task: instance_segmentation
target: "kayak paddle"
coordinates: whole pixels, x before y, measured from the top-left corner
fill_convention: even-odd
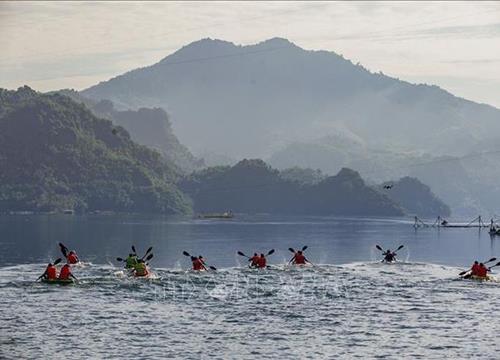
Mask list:
[[[274,249],[271,249],[267,254],[266,256],[272,255],[275,251]]]
[[[137,255],[137,253],[134,245],[132,245],[131,248],[133,252],[134,255]]]
[[[500,266],[500,262],[499,262],[494,265],[490,267],[489,266],[489,270],[491,270],[491,268],[498,266]]]
[[[238,251],[237,254],[239,255],[247,258],[249,259],[251,258],[243,253],[244,252]]]
[[[153,247],[149,247],[144,255],[141,259],[144,259],[151,251]]]
[[[68,249],[65,245],[60,242],[59,241],[59,245],[62,253],[64,257],[67,257]]]

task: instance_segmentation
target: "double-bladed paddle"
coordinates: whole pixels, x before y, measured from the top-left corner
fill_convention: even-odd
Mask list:
[[[144,255],[141,259],[144,260],[148,254],[152,251],[153,247],[149,247]],[[120,262],[123,262],[127,260],[120,257],[117,257],[116,260]],[[133,253],[136,257],[137,256],[136,251],[134,246],[132,246]]]
[[[190,255],[187,251],[183,251],[183,255],[187,256],[188,257],[192,257],[191,254]],[[214,271],[218,270],[213,266],[209,266],[210,269]],[[206,271],[207,270],[208,270],[205,266],[205,265],[202,260],[202,264]]]
[[[293,253],[294,253],[294,256],[289,260],[288,264],[293,263],[291,262],[295,259],[295,255],[296,251],[292,248],[290,247],[288,250]],[[302,247],[301,251],[303,252],[309,247],[306,245]],[[307,263],[308,261],[311,265],[315,265],[313,264],[308,260],[306,259],[305,259]]]
[[[500,266],[500,262],[499,262],[494,265],[488,268],[491,270],[491,268],[495,267]]]
[[[384,251],[382,247],[380,245],[376,245],[376,248],[381,251],[383,252],[387,252],[387,250]],[[402,249],[404,246],[405,245],[401,245],[394,251],[393,252],[394,254],[398,251]]]
[[[245,257],[249,259],[251,259],[251,258],[243,253],[244,252],[238,251],[237,254],[241,256]],[[276,250],[272,249],[264,256],[267,256],[272,255],[275,251]]]
[[[472,270],[470,269],[466,270],[465,270],[460,273],[459,272],[459,276],[462,276]],[[498,259],[494,257],[485,262],[482,263],[484,264],[488,264],[486,263],[492,262]],[[498,263],[492,266],[493,267],[500,265],[500,263]],[[491,267],[490,268],[491,270]]]

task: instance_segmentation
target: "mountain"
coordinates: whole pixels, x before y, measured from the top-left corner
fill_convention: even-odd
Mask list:
[[[175,184],[179,177],[174,167],[165,162],[159,153],[135,143],[124,128],[114,126],[111,121],[95,117],[85,106],[59,94],[40,94],[26,86],[15,91],[0,89],[0,150],[0,211],[59,211],[63,209],[73,209],[80,212],[100,210],[127,212],[190,213],[190,202]]]
[[[306,184],[284,178],[278,170],[272,168],[261,160],[248,160],[244,159],[233,166],[222,166],[209,168],[194,173],[180,182],[180,187],[192,198],[195,210],[199,212],[221,212],[230,210],[242,213],[258,213],[320,215],[381,216],[400,216],[404,214],[403,210],[386,196],[367,186],[356,171],[348,169],[343,169],[335,176],[328,177],[314,184]]]
[[[275,38],[254,45],[240,46],[226,41],[205,39],[189,44],[154,65],[134,70],[84,90],[83,95],[96,99],[109,99],[123,108],[163,107],[171,114],[174,128],[181,141],[195,151],[208,150],[235,158],[248,157],[268,157],[276,150],[291,142],[309,140],[319,136],[336,134],[341,131],[359,139],[368,147],[390,148],[394,151],[412,151],[444,155],[462,156],[474,151],[498,148],[495,143],[500,127],[500,110],[457,97],[436,86],[413,84],[378,73],[373,73],[333,52],[304,50],[284,39]]]
[[[140,108],[137,110],[126,110],[122,111],[115,109],[113,102],[109,100],[100,100],[98,101],[84,97],[79,93],[73,90],[64,89],[56,92],[68,96],[77,102],[83,103],[98,117],[109,119],[115,124],[123,127],[130,133],[132,140],[140,144],[159,151],[165,158],[173,163],[183,171],[189,173],[205,166],[204,161],[195,157],[177,138],[172,129],[171,123],[168,114],[162,108]]]
[[[418,179],[409,177],[404,177],[395,182],[385,182],[378,187],[379,191],[383,193],[396,203],[406,210],[407,213],[422,217],[434,217],[441,216],[448,217],[451,213],[449,206],[444,203],[438,198],[435,195],[428,186],[419,181]]]

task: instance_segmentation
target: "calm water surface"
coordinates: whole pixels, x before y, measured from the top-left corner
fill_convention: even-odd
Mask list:
[[[457,273],[475,259],[500,258],[500,241],[477,229],[423,229],[415,231],[407,219],[371,219],[270,217],[266,216],[241,217],[228,221],[211,221],[176,218],[133,216],[1,216],[0,221],[0,358],[154,358],[253,359],[257,357],[297,359],[308,358],[420,358],[425,359],[460,358],[497,358],[500,345],[496,338],[500,330],[500,282],[481,283],[457,279]],[[68,286],[48,285],[34,282],[49,260],[60,256],[58,242],[75,249],[87,264],[73,269],[80,283]],[[128,278],[114,258],[126,256],[134,244],[140,253],[152,245],[154,257],[151,263],[156,278],[148,280]],[[248,270],[245,259],[235,255],[238,250],[248,253],[266,252],[272,248],[277,251],[268,260],[274,267],[264,271]],[[298,269],[287,267],[288,247],[298,248],[309,245],[306,255],[317,267]],[[187,271],[190,262],[182,254],[183,250],[206,257],[219,271],[198,274]],[[375,244],[393,248],[405,244],[399,255],[401,264],[381,265]]]

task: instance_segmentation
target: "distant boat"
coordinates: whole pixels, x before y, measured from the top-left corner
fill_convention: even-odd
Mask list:
[[[72,209],[65,209],[64,211],[63,209],[63,214],[73,215],[74,214],[74,210]]]
[[[201,214],[198,216],[199,218],[208,219],[230,219],[234,217],[233,213],[230,211],[226,211],[228,212],[220,213],[211,213]]]

